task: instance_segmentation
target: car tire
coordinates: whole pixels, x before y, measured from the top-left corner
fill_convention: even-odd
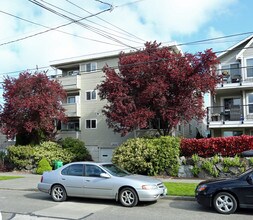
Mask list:
[[[215,196],[213,201],[213,205],[217,212],[221,213],[222,214],[231,214],[235,212],[237,208],[237,201],[234,196],[229,193],[225,192],[220,192]]]
[[[58,202],[62,202],[66,200],[67,198],[67,196],[65,188],[61,185],[54,185],[52,188],[51,192],[51,196],[54,201]]]
[[[137,205],[138,201],[138,196],[134,189],[130,188],[131,187],[128,187],[124,188],[120,191],[119,196],[119,200],[122,205],[126,207],[133,207]]]

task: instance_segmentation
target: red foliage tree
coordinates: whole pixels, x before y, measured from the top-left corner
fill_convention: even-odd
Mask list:
[[[51,80],[48,78],[45,72],[36,73],[22,72],[18,78],[5,77],[3,85],[4,91],[3,96],[5,101],[0,117],[2,127],[1,131],[10,138],[14,138],[16,135],[16,144],[38,144],[42,139],[48,139],[52,137],[54,133],[56,121],[66,121],[64,110],[60,102],[66,98],[66,94],[61,85],[57,81]]]
[[[124,135],[138,128],[147,128],[151,122],[161,135],[168,135],[175,126],[180,122],[188,122],[193,119],[202,119],[206,113],[203,107],[203,94],[207,92],[213,92],[218,80],[215,66],[218,62],[216,55],[209,49],[204,52],[200,52],[194,55],[189,53],[173,53],[171,47],[163,47],[155,42],[153,43],[146,43],[144,49],[133,53],[121,53],[119,57],[118,71],[108,66],[104,66],[105,80],[98,86],[100,99],[107,99],[108,103],[104,108],[104,113],[107,117],[107,123],[109,127],[114,129],[115,132],[119,132]]]

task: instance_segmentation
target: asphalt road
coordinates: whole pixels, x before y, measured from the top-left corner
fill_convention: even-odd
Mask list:
[[[218,219],[225,220],[252,219],[253,210],[240,210],[234,214],[229,216],[216,213],[214,210],[202,207],[194,201],[174,199],[161,199],[155,203],[142,203],[133,208],[127,208],[123,207],[114,201],[108,200],[82,199],[80,198],[71,198],[65,202],[61,203],[57,203],[52,201],[50,196],[41,192],[33,191],[9,190],[0,190],[0,208],[3,220],[11,219],[16,220],[63,220],[119,220],[135,219],[142,220],[166,219],[189,220]]]
[[[135,207],[131,208],[125,208],[115,201],[107,200],[102,200],[75,198],[70,198],[66,201],[62,203],[59,203],[52,201],[51,197],[45,193],[37,191],[37,184],[40,180],[40,176],[38,175],[14,173],[0,173],[0,175],[19,175],[23,177],[18,179],[0,181],[0,220],[5,220],[9,219],[16,220],[82,220],[132,220],[152,220],[157,219],[162,220],[164,219],[175,220],[204,220],[213,220],[226,219],[233,220],[244,219],[242,220],[252,219],[253,213],[253,209],[249,210],[240,210],[231,216],[223,215],[216,213],[213,209],[204,208],[195,202],[193,198],[173,198],[173,197],[162,199],[155,203],[142,203]],[[174,180],[168,179],[162,181],[171,181],[196,182],[196,180]]]

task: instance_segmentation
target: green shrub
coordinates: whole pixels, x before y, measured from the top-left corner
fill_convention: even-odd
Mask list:
[[[252,166],[253,166],[253,158],[249,158],[249,165]]]
[[[66,149],[64,149],[58,144],[57,143],[48,141],[49,142],[44,142],[40,145],[35,146],[34,149],[34,155],[35,163],[38,164],[38,163],[42,158],[46,158],[51,166],[55,165],[54,164],[54,161],[61,161],[64,163],[68,163],[72,161],[75,156],[74,154]]]
[[[11,146],[7,148],[7,152],[8,159],[16,168],[21,169],[25,169],[25,167],[29,165],[33,165],[34,161],[34,149],[32,146],[28,145],[26,146]]]
[[[152,161],[154,168],[153,172],[152,169],[150,173],[152,175],[162,174],[165,171],[167,175],[173,176],[177,176],[179,168],[179,159],[180,149],[179,151],[180,143],[180,139],[175,137],[165,136],[161,136],[163,137],[151,139],[151,142],[153,146],[153,148],[157,149],[157,154]]]
[[[196,165],[195,164],[191,170],[191,174],[192,173],[194,177],[197,177],[201,170],[200,167],[199,167]]]
[[[202,169],[206,170],[208,173],[215,177],[218,177],[219,173],[217,169],[215,167],[212,161],[207,159],[202,163]]]
[[[193,154],[192,157],[192,161],[193,159],[194,164],[197,164],[200,158],[199,157],[197,154]]]
[[[71,138],[72,137],[68,137],[59,143],[61,144],[63,149],[65,149],[74,155],[75,156],[71,159],[74,161],[88,161],[92,160],[89,152],[85,146],[84,142],[80,141],[82,140]]]
[[[212,158],[212,163],[214,164],[218,164],[220,161],[220,159],[218,155],[217,154],[213,157]]]
[[[51,171],[52,169],[52,168],[49,163],[47,159],[44,157],[39,161],[38,166],[36,172],[38,174],[43,174],[43,172],[47,171]]]
[[[178,172],[179,166],[178,158],[179,154],[179,145],[180,141],[179,138],[171,137],[162,137],[158,138],[140,138],[130,139],[114,150],[113,154],[112,161],[130,172],[146,175],[157,175],[165,173],[172,176],[176,176]]]
[[[236,156],[232,158],[233,157],[225,157],[223,158],[223,162],[224,166],[229,167],[241,167],[242,165],[241,161],[240,163],[240,158],[237,154]]]

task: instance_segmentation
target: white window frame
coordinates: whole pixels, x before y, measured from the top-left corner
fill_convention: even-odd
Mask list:
[[[97,129],[97,119],[86,119],[85,122],[85,128],[88,129]],[[90,127],[87,127],[87,122],[90,121]],[[92,127],[92,123],[94,120],[95,124],[95,127]]]
[[[249,110],[249,105],[252,104],[253,106],[253,101],[251,104],[249,101],[249,96],[252,95],[253,95],[253,91],[252,93],[247,93],[246,96],[246,101],[248,106],[247,107],[247,114],[252,115],[253,115],[253,110],[251,113]]]
[[[253,57],[249,57],[245,59],[246,69],[246,77],[252,79],[253,78],[253,74],[252,76],[248,76],[248,66],[247,61],[249,60],[253,60]],[[249,67],[251,68],[249,69],[253,69],[253,65]]]
[[[67,104],[75,104],[76,102],[76,97],[74,96],[68,96],[67,99]],[[71,100],[75,101],[73,102],[69,100]]]
[[[97,100],[97,90],[86,90],[85,93],[85,99],[88,101]],[[90,99],[88,99],[88,94],[90,94]],[[95,94],[95,97],[93,97],[93,94]]]

